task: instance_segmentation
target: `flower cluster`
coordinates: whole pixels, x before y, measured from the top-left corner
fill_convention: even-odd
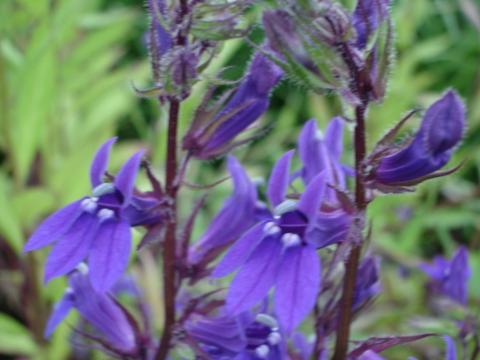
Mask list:
[[[302,1],[279,0],[261,16],[267,40],[255,52],[243,77],[220,97],[211,85],[181,139],[177,139],[180,108],[223,40],[245,35],[247,29],[241,20],[251,1],[179,1],[149,0],[150,27],[148,37],[155,88],[139,93],[156,96],[161,104],[170,106],[164,186],[143,156],[144,150],[133,154],[115,174],[107,172],[109,156],[116,137],[105,142],[97,151],[90,168],[92,193],[56,211],[37,227],[24,247],[27,252],[53,245],[45,265],[45,281],[67,275],[69,286],[48,321],[45,333],[48,337],[73,308],[92,326],[78,332],[113,356],[138,360],[167,359],[175,347],[188,346],[197,359],[238,360],[327,359],[382,359],[380,352],[393,346],[419,340],[433,334],[368,339],[353,349],[349,349],[349,328],[352,318],[371,305],[382,290],[380,260],[367,245],[367,207],[379,192],[388,193],[406,191],[426,180],[448,174],[454,170],[438,171],[446,165],[463,137],[466,124],[464,104],[452,89],[427,108],[417,133],[401,142],[394,142],[407,117],[403,119],[367,152],[365,137],[369,104],[384,98],[392,48],[392,31],[388,0],[359,0],[351,13],[336,0]],[[230,150],[256,137],[248,134],[269,107],[272,90],[287,75],[313,90],[334,90],[355,115],[353,143],[355,162],[344,161],[344,132],[350,116],[333,116],[322,133],[315,118],[304,123],[295,147],[278,157],[265,186],[251,179],[247,170]],[[150,303],[135,289],[136,313],[116,300],[116,291],[132,257],[132,227],[147,232],[139,247],[148,252],[145,262],[162,257],[163,275],[165,321],[161,340],[157,342],[149,319]],[[225,156],[234,190],[195,241],[195,221],[205,201],[198,201],[183,222],[182,187],[211,188],[193,185],[186,179],[191,161],[202,161]],[[441,257],[419,267],[429,276],[428,290],[463,306],[467,304],[467,283],[470,273],[466,248],[460,248],[451,261]],[[135,187],[136,177],[143,167],[153,190],[144,193]],[[455,340],[447,336],[447,359],[455,359]],[[312,339],[300,332],[301,324],[314,330]],[[137,323],[138,312],[143,314],[143,327]],[[470,325],[469,319],[463,319],[462,330]],[[235,272],[230,282],[220,280]],[[463,331],[462,340],[474,331]],[[210,285],[216,289],[205,292]]]

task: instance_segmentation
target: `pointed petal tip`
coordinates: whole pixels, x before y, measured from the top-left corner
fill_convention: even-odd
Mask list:
[[[117,174],[115,178],[115,187],[121,192],[124,197],[124,204],[127,204],[130,200],[133,190],[136,177],[139,170],[142,158],[146,150],[142,149],[133,154],[123,165]]]
[[[116,136],[109,139],[99,146],[92,161],[90,172],[90,176],[91,184],[93,188],[97,186],[102,182],[102,178],[107,167],[110,154],[111,148],[118,138]]]

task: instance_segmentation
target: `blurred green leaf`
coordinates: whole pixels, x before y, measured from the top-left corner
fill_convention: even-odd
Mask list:
[[[33,356],[36,351],[36,346],[28,330],[14,319],[4,314],[0,313],[0,354],[20,355]]]

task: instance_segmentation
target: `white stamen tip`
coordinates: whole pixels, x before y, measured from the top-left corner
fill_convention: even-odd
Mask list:
[[[269,347],[266,345],[265,344],[258,346],[255,350],[255,352],[256,356],[262,359],[266,359],[270,351]]]
[[[84,262],[82,262],[77,265],[76,270],[80,272],[80,273],[84,275],[88,274],[89,269],[86,263]]]
[[[67,287],[65,290],[64,294],[66,295],[73,294],[74,292],[72,288],[71,287]]]
[[[301,239],[299,235],[292,233],[286,233],[282,236],[281,240],[284,246],[286,247],[290,247],[299,245],[301,243]]]
[[[284,201],[277,206],[276,206],[274,210],[274,214],[278,216],[297,209],[297,203],[296,201],[291,199],[288,199]]]
[[[84,199],[81,203],[81,207],[83,211],[90,213],[92,213],[96,210],[97,206],[97,203],[98,199],[94,197],[90,198],[88,198]]]
[[[324,139],[324,135],[322,131],[319,128],[315,133],[315,139],[318,141],[322,141]]]
[[[106,194],[114,193],[115,191],[115,186],[111,183],[102,183],[93,189],[92,194],[97,197],[99,197]]]
[[[274,332],[270,333],[267,340],[270,345],[274,346],[280,343],[281,339],[282,339],[280,334],[277,332]]]
[[[281,232],[281,230],[279,226],[276,223],[272,222],[268,222],[264,225],[263,230],[263,232],[267,235],[275,235]]]
[[[106,220],[114,217],[114,211],[110,209],[104,208],[99,211],[97,215],[101,222],[105,221]]]
[[[259,313],[261,314],[257,314],[255,320],[259,323],[267,326],[273,329],[274,328],[278,328],[278,323],[276,319],[271,316],[267,314]]]

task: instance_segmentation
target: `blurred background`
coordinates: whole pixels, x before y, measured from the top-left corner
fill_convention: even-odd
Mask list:
[[[144,38],[147,22],[142,0],[1,0],[0,9],[0,359],[55,359],[82,358],[79,354],[71,355],[69,346],[71,327],[63,324],[49,343],[43,339],[43,326],[53,303],[61,297],[65,284],[61,278],[44,287],[41,280],[43,260],[47,252],[26,255],[20,252],[26,239],[38,222],[55,209],[89,192],[88,169],[94,150],[106,139],[116,134],[121,138],[113,153],[112,170],[116,168],[136,148],[147,145],[159,176],[164,152],[165,114],[156,101],[137,97],[132,88],[151,86],[148,58]],[[409,109],[426,107],[448,87],[456,88],[467,103],[469,127],[465,139],[450,166],[466,160],[465,165],[454,175],[420,185],[416,193],[378,198],[370,208],[373,228],[372,247],[385,257],[383,272],[384,292],[373,309],[358,320],[354,330],[354,337],[422,331],[456,331],[425,308],[425,277],[416,269],[417,263],[441,254],[450,256],[460,243],[469,247],[473,275],[470,284],[470,310],[478,315],[480,304],[480,223],[480,2],[476,0],[394,0],[392,8],[396,30],[397,55],[386,101],[370,110],[368,121],[370,145]],[[309,94],[285,80],[274,92],[271,108],[263,120],[270,130],[264,137],[236,152],[253,176],[265,177],[274,162],[283,151],[294,146],[302,124],[314,116],[323,126],[332,116],[342,112],[341,105],[335,97]],[[251,50],[243,41],[232,41],[226,44],[208,71],[212,74],[227,65],[226,78],[238,79],[249,60]],[[392,350],[388,358],[401,359],[414,354],[420,358],[438,358],[444,346],[435,340],[425,340],[408,348]],[[211,183],[225,174],[222,160],[206,163],[195,163],[190,172],[195,183]],[[230,184],[226,183],[213,190],[197,227],[197,233],[201,233],[230,190]],[[182,127],[186,126],[205,88],[199,83],[182,110]],[[160,286],[157,274],[148,276],[155,290],[150,289],[154,308],[160,309]],[[197,193],[187,192],[183,197],[187,208]],[[351,148],[346,138],[346,163],[351,157]],[[254,28],[252,37],[259,38],[262,32]],[[252,9],[252,21],[259,17]],[[407,320],[416,317],[415,324]],[[412,130],[418,119],[410,124]]]

